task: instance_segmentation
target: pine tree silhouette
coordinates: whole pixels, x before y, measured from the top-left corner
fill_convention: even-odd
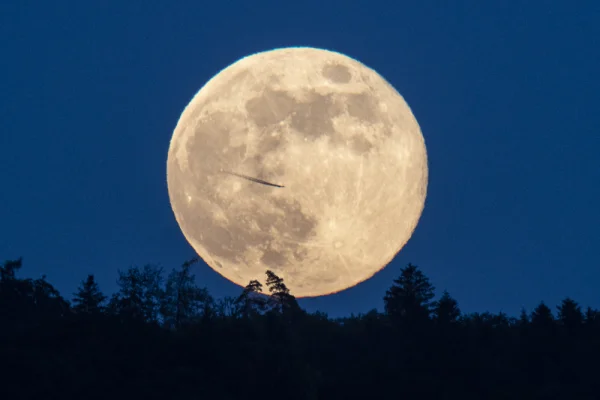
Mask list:
[[[418,267],[409,263],[408,266],[401,270],[401,275],[393,281],[393,285],[386,292],[384,299],[385,311],[393,320],[416,324],[420,324],[429,319],[433,306],[432,300],[435,295],[433,286]]]
[[[275,311],[282,312],[299,311],[299,306],[295,297],[291,295],[289,290],[285,284],[284,280],[268,269],[266,272],[267,277],[266,284],[271,294],[269,301],[272,310]]]
[[[550,308],[542,301],[531,313],[531,326],[541,329],[548,329],[554,326],[555,320],[553,316]]]
[[[440,299],[434,303],[433,308],[434,317],[437,323],[441,325],[447,325],[452,324],[457,322],[461,314],[457,301],[451,297],[447,291],[444,291]]]
[[[265,310],[267,299],[263,294],[262,285],[258,280],[251,280],[246,286],[240,295],[235,301],[237,311],[235,313],[245,317],[251,317],[261,315]]]
[[[573,299],[566,297],[557,308],[558,312],[557,317],[558,321],[563,328],[569,333],[574,334],[582,327],[584,320],[584,316],[579,305]]]
[[[101,313],[104,309],[103,304],[107,298],[100,290],[93,274],[90,274],[85,281],[83,281],[78,291],[75,293],[72,301],[74,305],[72,310],[76,313],[81,314],[94,314]]]

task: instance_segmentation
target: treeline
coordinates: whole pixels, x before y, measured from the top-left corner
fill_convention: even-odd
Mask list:
[[[155,266],[134,267],[119,272],[118,291],[108,298],[90,274],[68,301],[45,279],[19,278],[22,259],[4,262],[0,269],[0,399],[217,399],[388,399],[600,399],[600,312],[588,307],[584,311],[574,299],[566,298],[553,310],[542,302],[528,314],[524,309],[518,319],[502,313],[461,313],[457,302],[446,291],[435,301],[434,287],[419,268],[410,264],[401,270],[384,296],[384,312],[372,311],[335,320],[320,312],[308,313],[301,308],[280,277],[268,270],[265,288],[257,281],[251,281],[237,297],[214,299],[205,288],[197,286],[192,270],[194,259],[167,273]]]

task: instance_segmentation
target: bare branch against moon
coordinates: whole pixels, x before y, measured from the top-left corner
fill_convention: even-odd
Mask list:
[[[208,81],[185,108],[173,133],[167,160],[167,183],[172,208],[183,234],[202,259],[219,274],[243,287],[252,279],[264,283],[266,269],[283,278],[291,292],[298,297],[312,297],[341,291],[367,279],[386,266],[410,239],[423,210],[427,190],[428,172],[426,147],[419,125],[401,95],[374,70],[355,60],[339,53],[313,48],[285,48],[255,54],[238,60]],[[224,172],[261,185],[241,184],[240,179],[223,179]],[[265,190],[265,186],[284,187],[276,183],[285,183],[285,190]]]

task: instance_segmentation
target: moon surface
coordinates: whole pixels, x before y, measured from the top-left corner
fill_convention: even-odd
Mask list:
[[[261,52],[241,59],[224,69],[204,85],[183,111],[172,136],[167,159],[167,180],[171,206],[184,236],[202,259],[213,269],[232,282],[244,287],[253,278],[265,284],[265,271],[269,269],[281,277],[295,297],[312,297],[338,292],[364,281],[386,266],[411,237],[423,210],[428,182],[427,152],[420,127],[403,97],[380,75],[360,62],[339,53],[316,48],[294,47]]]

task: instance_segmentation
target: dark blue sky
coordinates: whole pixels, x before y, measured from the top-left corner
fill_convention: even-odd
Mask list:
[[[369,281],[338,294],[300,302],[308,309],[342,315],[382,306],[382,297],[401,267],[411,262],[420,266],[440,291],[447,288],[464,311],[502,311],[516,315],[522,306],[530,310],[542,299],[553,307],[567,295],[587,306],[600,307],[600,128],[600,1],[499,2],[494,1],[431,2],[331,1],[247,1],[47,1],[8,0],[0,4],[0,260],[24,256],[23,276],[38,277],[44,274],[68,298],[88,272],[95,274],[106,293],[116,289],[117,269],[157,262],[168,269],[195,255],[181,233],[170,207],[166,184],[166,159],[170,139],[182,109],[209,78],[241,57],[271,48],[304,45],[340,51],[379,71],[406,99],[422,128],[429,154],[430,180],[425,211],[413,237],[393,262]],[[197,281],[217,296],[238,294],[240,289],[203,264],[196,269]]]

